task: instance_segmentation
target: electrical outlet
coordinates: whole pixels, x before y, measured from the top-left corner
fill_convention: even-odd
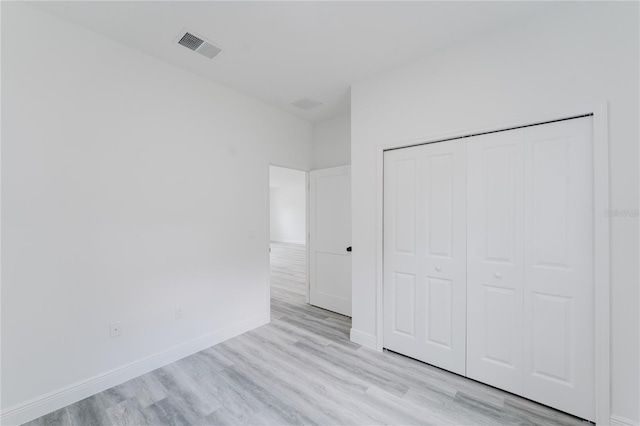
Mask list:
[[[180,307],[176,307],[175,310],[175,319],[178,320],[183,319],[184,317],[183,309]]]
[[[115,321],[117,322],[112,322],[110,325],[110,336],[111,338],[120,337],[122,334],[122,326],[120,321]]]

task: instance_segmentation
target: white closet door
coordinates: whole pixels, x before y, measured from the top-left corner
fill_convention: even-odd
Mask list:
[[[470,377],[590,420],[595,419],[593,267],[593,195],[591,118],[582,118],[475,137],[468,140],[468,214],[468,347],[467,372]]]
[[[466,147],[459,140],[385,152],[384,212],[384,347],[460,374],[465,374],[466,279],[465,275],[466,257]]]
[[[581,118],[527,128],[525,133],[524,200],[524,396],[589,420],[595,419],[594,362],[593,192],[592,155],[592,118]]]
[[[517,394],[522,394],[522,372],[523,362],[522,345],[523,323],[522,313],[523,285],[523,140],[522,129],[473,137],[468,140],[468,266],[467,281],[468,285],[467,352],[467,376]]]

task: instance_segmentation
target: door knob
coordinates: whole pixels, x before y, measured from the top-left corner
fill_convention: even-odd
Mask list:
[[[500,279],[502,278],[502,274],[499,272],[495,272],[494,274],[495,278]]]
[[[435,270],[439,272],[442,271],[442,267],[441,266],[437,266],[436,265]]]
[[[350,246],[346,248],[347,253],[348,252],[352,252],[352,247]]]

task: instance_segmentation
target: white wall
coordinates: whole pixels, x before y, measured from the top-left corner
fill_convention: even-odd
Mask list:
[[[289,187],[277,188],[271,188],[270,193],[271,204],[270,217],[271,224],[270,231],[270,241],[287,243],[302,244],[306,243],[305,233],[306,229],[306,208],[305,210],[306,198],[305,188],[304,184]]]
[[[352,173],[353,195],[353,332],[361,340],[372,342],[376,333],[376,147],[383,144],[417,140],[439,134],[504,122],[516,117],[531,117],[602,100],[609,101],[610,181],[611,207],[617,209],[638,209],[638,178],[639,56],[638,3],[575,3],[559,4],[555,13],[514,24],[438,52],[417,62],[355,84],[352,88]],[[637,422],[640,417],[638,303],[638,218],[611,219],[612,399],[612,414]]]
[[[65,22],[25,4],[2,2],[2,409],[19,408],[24,402],[183,344],[184,352],[268,321],[268,164],[272,162],[304,170],[311,167],[311,125],[288,114]],[[112,384],[107,380],[83,389],[70,388],[72,397],[55,400],[57,404]],[[123,336],[109,339],[109,323],[122,320]],[[185,319],[175,321],[174,307],[183,307]],[[30,406],[23,418],[45,408]]]
[[[351,117],[347,115],[315,124],[313,130],[313,168],[318,169],[349,165],[351,162]]]
[[[270,239],[271,241],[306,245],[306,176],[305,172],[277,167],[270,166],[272,182],[276,182],[276,186],[270,187]],[[277,174],[281,177],[273,176]]]

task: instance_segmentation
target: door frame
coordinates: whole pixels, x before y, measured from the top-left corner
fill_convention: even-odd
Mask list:
[[[595,289],[594,293],[595,345],[595,382],[596,424],[606,424],[610,423],[610,247],[610,223],[605,213],[609,208],[609,154],[608,131],[608,103],[604,101],[575,107],[571,107],[549,112],[512,118],[499,123],[430,135],[417,139],[391,142],[377,146],[376,151],[376,289],[376,350],[383,351],[383,282],[384,276],[383,265],[383,241],[384,207],[383,201],[384,171],[384,152],[393,149],[403,148],[498,131],[587,115],[592,115],[593,125],[593,148],[594,234],[594,275]]]
[[[270,173],[271,167],[278,167],[303,172],[305,175],[305,264],[305,285],[306,293],[305,297],[306,303],[309,303],[309,293],[310,289],[309,274],[309,258],[310,254],[309,249],[310,242],[309,223],[309,171],[295,167],[268,162],[266,169],[267,184],[266,221],[267,238],[265,242],[266,246],[266,268],[265,272],[266,276],[266,312],[270,323],[271,317],[271,296],[270,292],[271,288],[270,250],[271,235],[270,233],[271,219],[270,210],[271,212],[270,182],[271,184]]]

